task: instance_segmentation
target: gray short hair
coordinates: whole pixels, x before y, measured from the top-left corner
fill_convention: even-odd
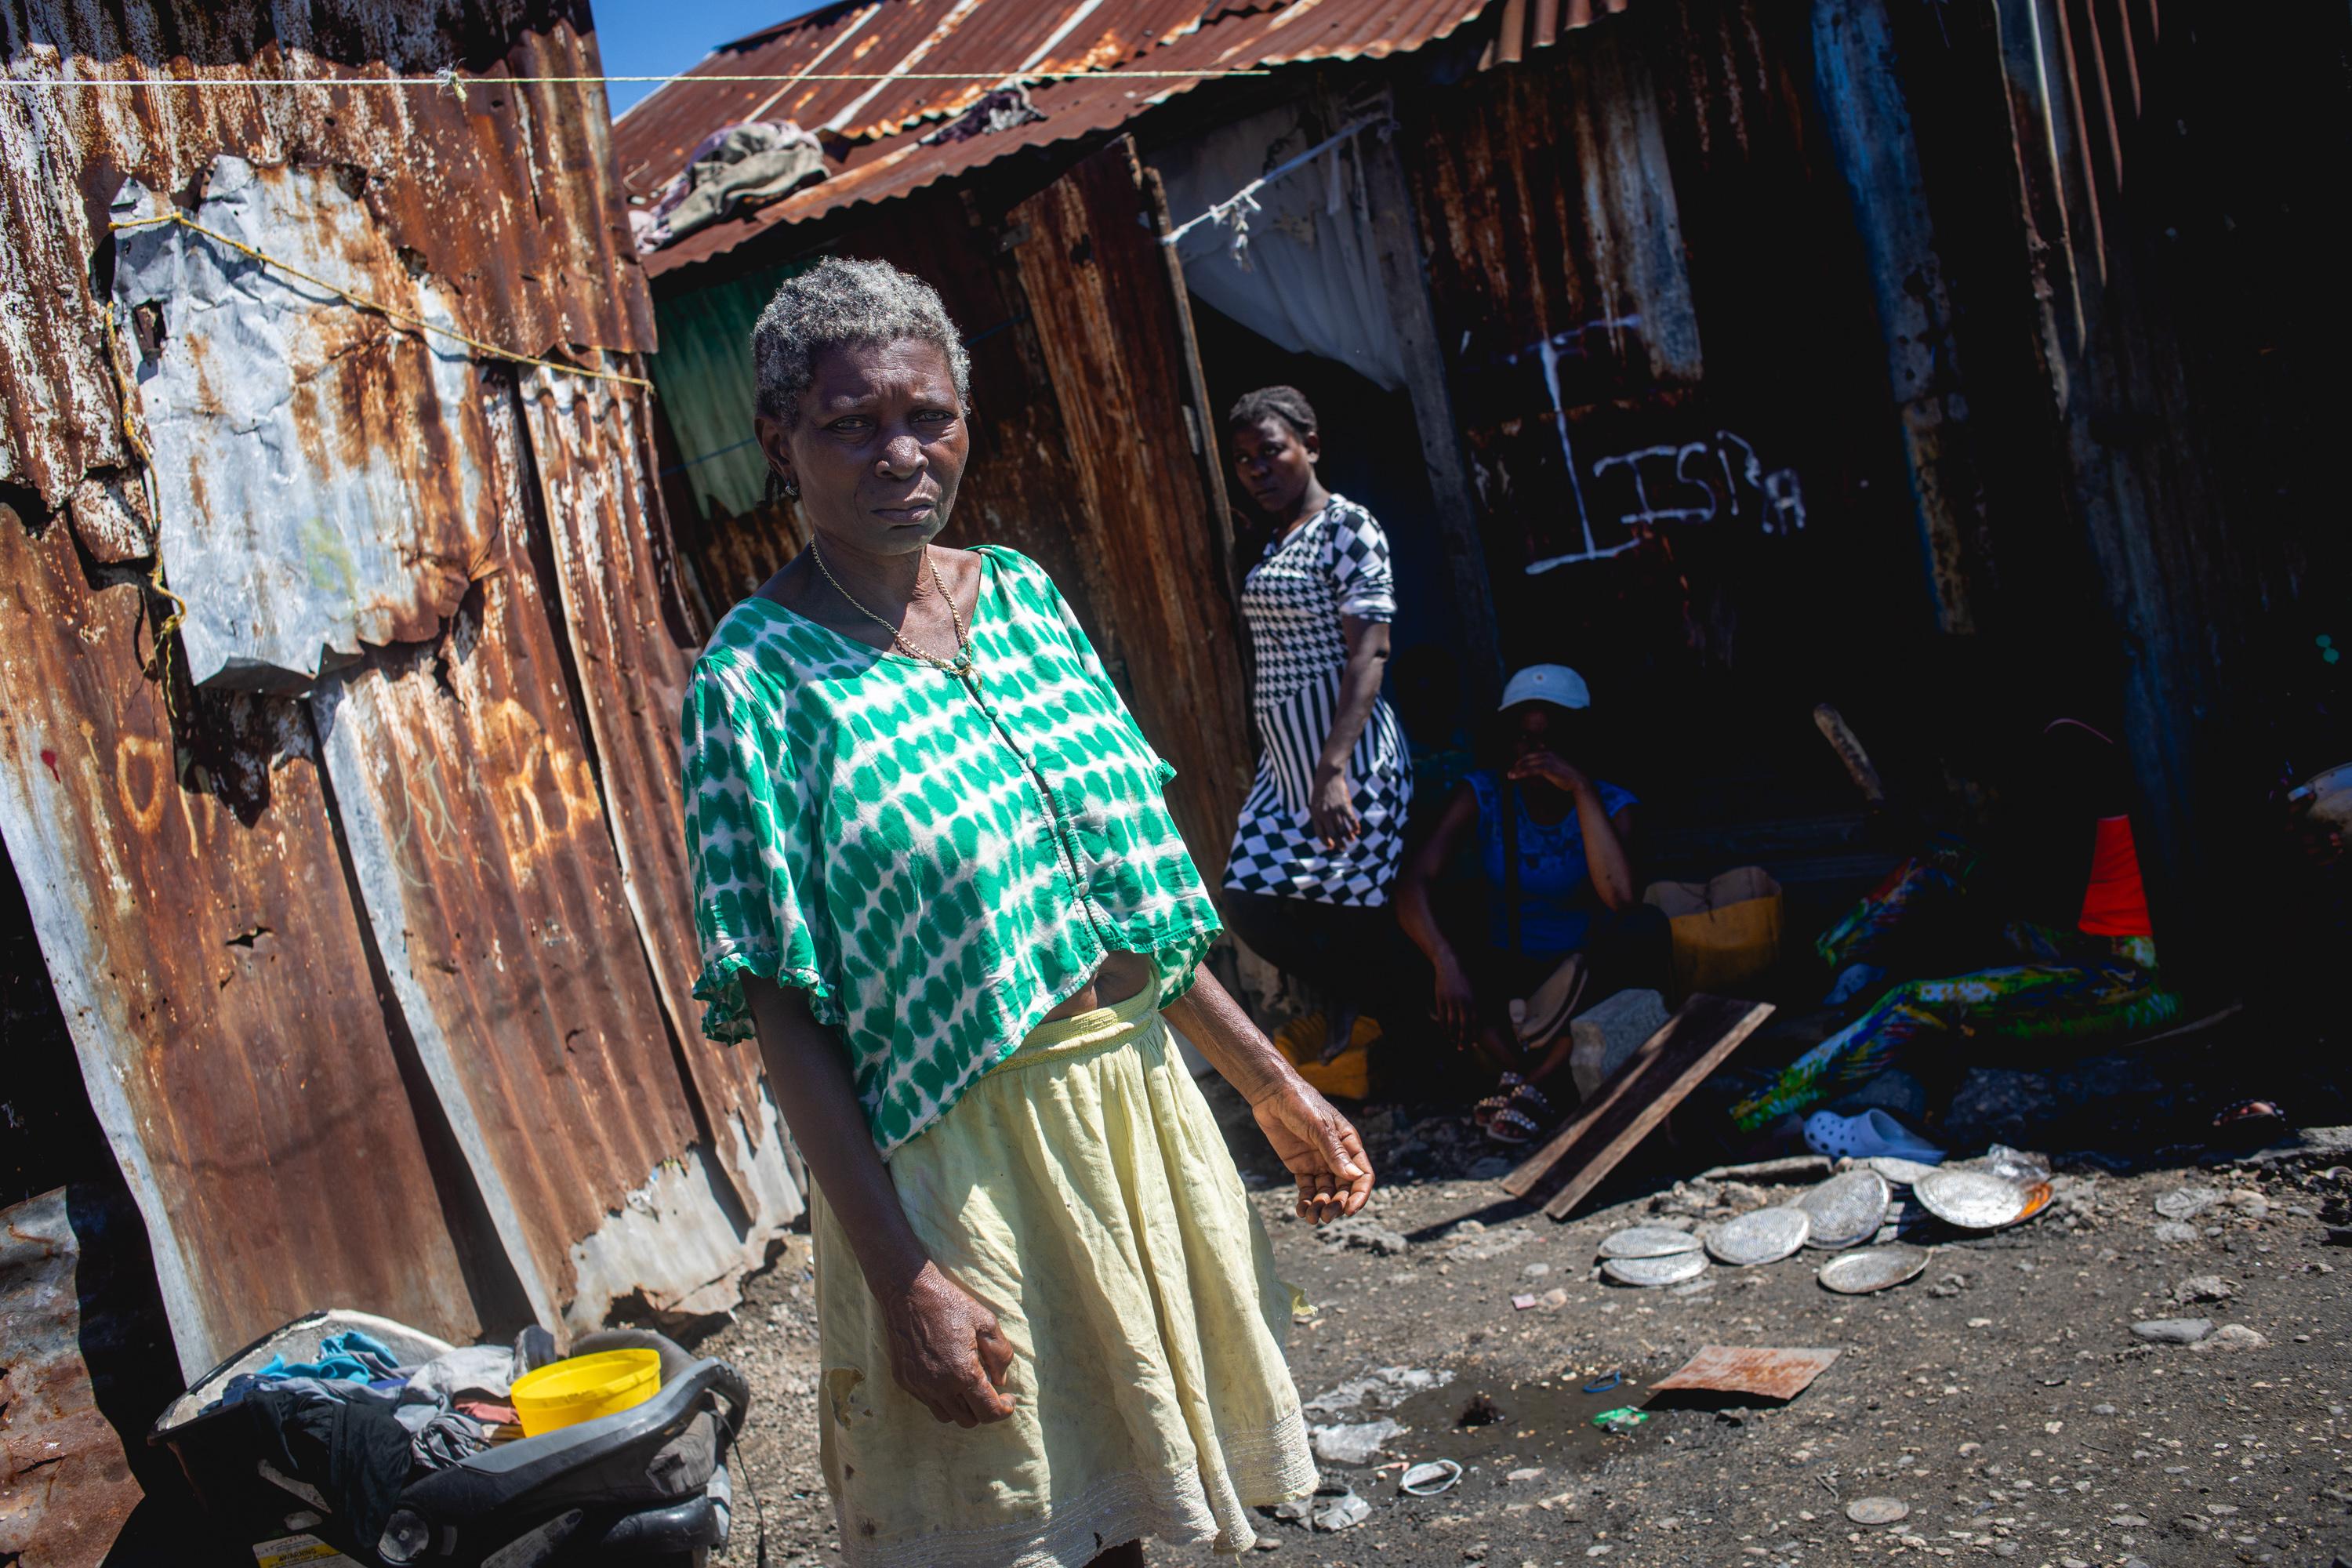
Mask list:
[[[782,283],[759,318],[752,335],[757,381],[755,411],[791,428],[797,425],[800,399],[810,384],[814,364],[821,353],[842,345],[912,340],[936,344],[947,358],[960,402],[969,404],[969,356],[936,289],[885,262],[829,257]]]

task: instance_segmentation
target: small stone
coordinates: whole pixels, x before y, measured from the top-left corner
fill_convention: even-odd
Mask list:
[[[2271,1342],[2257,1331],[2242,1324],[2225,1324],[2214,1331],[2210,1339],[2197,1347],[2200,1351],[2233,1352],[2266,1348]]]
[[[2148,1526],[2150,1521],[2147,1517],[2130,1513],[2119,1513],[2110,1518],[2108,1522],[2112,1525],[2128,1528],[2140,1528]]]
[[[1551,1264],[1538,1262],[1527,1265],[1522,1271],[1524,1277],[1532,1279],[1544,1277],[1551,1271]]]
[[[1848,1519],[1857,1523],[1875,1526],[1894,1523],[1906,1518],[1911,1510],[1907,1503],[1898,1499],[1881,1497],[1864,1497],[1848,1503],[1844,1510]]]
[[[1996,1556],[2003,1558],[2015,1557],[2021,1549],[2015,1541],[2003,1539],[1995,1541],[1991,1546],[1991,1550]]]
[[[2165,1221],[2154,1226],[2154,1237],[2159,1242],[2170,1245],[2179,1245],[2197,1241],[2200,1233],[2193,1226],[2181,1222]]]
[[[1973,1329],[1984,1329],[1991,1327],[1993,1323],[1993,1319],[1987,1317],[1979,1317],[1967,1320],[1967,1327]]]
[[[1521,1484],[1539,1479],[1546,1474],[1546,1468],[1539,1467],[1514,1469],[1507,1474],[1506,1480],[1508,1484]]]
[[[2189,1277],[2179,1281],[2174,1288],[2173,1293],[2176,1300],[2185,1304],[2225,1300],[2234,1294],[2234,1287],[2219,1276],[2210,1274]]]
[[[2258,1191],[2242,1190],[2231,1194],[2228,1202],[2248,1218],[2260,1219],[2267,1216],[2271,1205],[2266,1196]]]
[[[2101,1404],[2092,1406],[2092,1414],[2105,1416],[2112,1416],[2117,1414],[2117,1410],[2115,1405],[2107,1404]]]
[[[2218,1190],[2200,1187],[2182,1187],[2164,1194],[2156,1198],[2154,1206],[2158,1215],[2168,1220],[2185,1221],[2200,1215],[2223,1198]]]
[[[2130,1330],[2137,1338],[2148,1342],[2189,1345],[2198,1343],[2213,1331],[2214,1323],[2209,1319],[2157,1319],[2134,1323]]]
[[[1496,1180],[1509,1173],[1513,1167],[1511,1162],[1499,1156],[1486,1156],[1472,1163],[1466,1173],[1468,1179],[1475,1181]]]

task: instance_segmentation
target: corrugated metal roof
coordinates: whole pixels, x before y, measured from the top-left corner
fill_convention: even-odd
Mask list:
[[[1024,149],[1104,132],[1224,71],[1311,60],[1377,58],[1425,47],[1478,16],[1490,0],[1296,0],[1264,5],[1202,5],[1202,0],[1055,0],[1043,6],[1016,0],[877,0],[818,14],[716,53],[691,74],[696,79],[812,70],[976,74],[958,79],[746,84],[730,89],[690,79],[663,86],[615,125],[613,138],[626,189],[646,195],[678,172],[693,145],[711,131],[745,117],[790,118],[853,142],[827,179],[739,221],[714,226],[645,258],[647,273],[656,276],[730,250],[779,224],[805,221],[850,205],[891,199]],[[956,112],[1006,79],[1032,82],[1032,101],[1045,118],[1009,131],[928,147],[920,142],[928,122]],[[1087,70],[1086,77],[1046,80],[1052,71]],[[1143,76],[1142,71],[1211,73],[1194,76]]]

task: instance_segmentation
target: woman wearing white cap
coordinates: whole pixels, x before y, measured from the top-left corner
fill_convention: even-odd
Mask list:
[[[1513,758],[1505,768],[1477,770],[1452,795],[1435,827],[1405,868],[1395,895],[1400,921],[1435,968],[1435,1015],[1459,1046],[1477,1047],[1505,1069],[1499,1092],[1478,1107],[1491,1135],[1502,1142],[1526,1142],[1556,1119],[1544,1085],[1567,1060],[1569,1020],[1597,971],[1606,978],[1596,997],[1629,984],[1654,982],[1665,964],[1668,934],[1663,916],[1640,901],[1633,868],[1634,795],[1614,784],[1596,780],[1573,759],[1587,754],[1582,724],[1591,699],[1583,678],[1564,665],[1536,665],[1520,669],[1507,684],[1499,707]],[[1475,833],[1488,892],[1483,926],[1459,945],[1441,924],[1432,902],[1431,882]]]

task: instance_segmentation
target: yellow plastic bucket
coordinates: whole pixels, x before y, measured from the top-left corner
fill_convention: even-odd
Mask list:
[[[646,1349],[623,1349],[565,1359],[529,1372],[513,1382],[510,1399],[526,1436],[535,1436],[592,1419],[628,1410],[649,1400],[659,1390],[661,1360],[657,1352]]]

